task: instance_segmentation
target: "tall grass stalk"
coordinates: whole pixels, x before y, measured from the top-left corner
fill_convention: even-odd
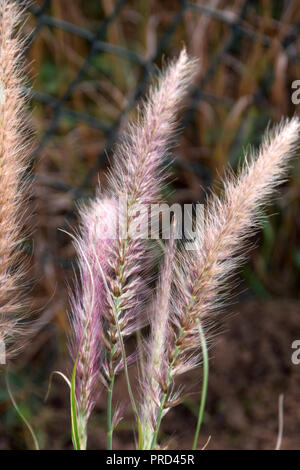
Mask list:
[[[258,229],[260,222],[259,209],[268,198],[277,185],[282,182],[287,170],[289,160],[295,153],[299,136],[300,123],[298,117],[290,120],[284,120],[271,131],[267,131],[258,153],[245,158],[245,163],[237,178],[230,174],[224,181],[224,193],[219,197],[212,195],[207,202],[204,224],[199,222],[196,228],[196,249],[188,252],[183,245],[177,255],[174,277],[169,318],[168,323],[173,334],[169,334],[166,344],[164,356],[166,375],[166,381],[155,378],[160,388],[160,399],[153,398],[157,418],[152,422],[152,432],[151,449],[156,445],[159,428],[163,417],[171,407],[177,404],[179,391],[174,391],[174,379],[179,375],[199,365],[201,358],[201,342],[199,338],[199,320],[205,333],[205,324],[212,321],[212,316],[226,299],[226,288],[235,268],[243,262],[247,252],[246,239]],[[152,372],[151,360],[147,365],[145,375]],[[159,331],[151,333],[160,335]],[[142,409],[146,406],[142,402]],[[153,328],[157,327],[154,321]]]
[[[200,320],[198,326],[198,327],[201,344],[201,350],[203,361],[203,373],[202,390],[197,422],[195,434],[193,443],[192,450],[196,450],[198,442],[200,430],[202,425],[207,393],[208,383],[209,369],[209,365],[208,350],[204,332]]]
[[[137,211],[140,206],[148,207],[153,203],[159,201],[165,174],[162,170],[167,152],[176,129],[176,112],[195,74],[196,62],[189,59],[184,49],[177,60],[170,64],[160,76],[157,82],[150,90],[148,97],[141,108],[137,122],[129,124],[128,133],[116,149],[111,170],[108,176],[106,190],[102,191],[98,188],[96,198],[80,210],[81,220],[80,233],[75,236],[75,245],[77,249],[80,273],[75,289],[75,295],[71,294],[72,304],[71,321],[73,332],[71,343],[71,351],[74,359],[78,356],[78,363],[76,377],[76,395],[78,415],[85,428],[94,405],[99,381],[103,383],[108,393],[107,428],[107,446],[112,449],[112,438],[116,420],[113,413],[113,391],[116,375],[124,368],[130,401],[136,417],[139,434],[142,428],[128,373],[128,366],[135,359],[136,354],[128,357],[125,350],[124,342],[127,337],[142,327],[147,321],[144,309],[149,294],[148,289],[149,276],[148,269],[151,262],[151,253],[147,241],[142,237],[131,236],[137,222]],[[142,220],[138,219],[139,224],[147,231],[148,221],[146,217]]]
[[[29,117],[27,113],[27,98],[24,91],[24,82],[25,76],[23,50],[24,43],[19,26],[24,12],[17,2],[8,0],[0,0],[0,164],[0,308],[0,340],[6,347],[6,360],[13,356],[24,344],[26,335],[29,331],[24,324],[24,313],[26,305],[23,293],[23,285],[26,268],[21,248],[25,238],[24,227],[28,222],[29,215],[26,202],[30,193],[30,186],[25,174],[29,161],[31,143],[29,127]]]

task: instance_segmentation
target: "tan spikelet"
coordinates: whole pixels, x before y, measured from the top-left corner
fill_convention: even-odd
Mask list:
[[[180,263],[183,268],[178,285],[180,292],[180,306],[177,312],[181,327],[181,346],[182,358],[178,360],[173,372],[183,372],[195,363],[193,355],[189,355],[189,360],[185,362],[184,357],[187,352],[199,347],[197,323],[199,319],[212,319],[211,315],[219,306],[220,290],[224,291],[227,282],[235,268],[244,260],[246,251],[244,242],[259,227],[260,217],[260,207],[272,193],[274,189],[283,179],[290,159],[295,152],[299,138],[300,122],[297,117],[283,122],[270,131],[268,130],[257,155],[251,155],[237,178],[230,176],[224,183],[224,192],[222,197],[213,196],[207,204],[205,222],[198,225],[198,245],[196,250],[188,252],[183,249]]]
[[[15,352],[12,343],[21,329],[18,313],[22,304],[20,284],[23,278],[24,268],[20,247],[23,237],[21,232],[24,221],[25,206],[24,198],[28,191],[28,182],[24,180],[24,173],[28,160],[29,149],[28,144],[28,119],[24,112],[26,108],[26,100],[23,89],[23,82],[21,75],[23,42],[17,30],[23,11],[16,2],[7,0],[0,0],[0,339],[5,341],[8,356]]]
[[[201,345],[198,331],[199,321],[206,327],[206,321],[215,322],[214,312],[219,308],[220,298],[224,298],[224,289],[233,271],[245,258],[245,241],[259,226],[259,209],[276,187],[283,179],[290,159],[295,153],[299,139],[300,123],[298,118],[283,121],[271,132],[267,132],[257,155],[252,154],[237,177],[231,175],[224,182],[224,191],[222,197],[212,196],[208,202],[204,219],[197,222],[194,250],[188,251],[183,245],[177,257],[177,262],[174,267],[174,287],[171,298],[171,328],[173,332],[173,340],[166,341],[166,351],[163,359],[167,361],[167,379],[163,386],[161,396],[153,397],[154,405],[147,408],[161,411],[154,415],[154,422],[147,426],[147,448],[155,446],[161,420],[171,406],[170,395],[174,389],[174,379],[176,375],[186,372],[199,364]],[[175,405],[180,395],[180,389],[175,396]],[[160,333],[154,330],[153,336]]]

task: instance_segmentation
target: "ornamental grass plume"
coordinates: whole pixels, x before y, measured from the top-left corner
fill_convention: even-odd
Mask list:
[[[78,261],[80,272],[76,294],[71,294],[72,313],[71,318],[73,333],[70,343],[71,354],[76,364],[76,386],[75,390],[76,396],[79,438],[81,449],[86,447],[87,434],[86,430],[89,417],[99,394],[99,382],[104,380],[100,370],[101,363],[100,359],[105,350],[104,319],[106,308],[104,277],[103,273],[107,271],[109,249],[113,240],[109,232],[116,224],[116,206],[112,200],[96,197],[89,206],[82,208],[80,212],[81,218],[80,234],[75,239],[75,245],[78,256]]]
[[[132,359],[125,356],[124,339],[138,329],[143,323],[142,308],[145,304],[145,293],[147,289],[147,280],[144,273],[147,267],[148,246],[143,237],[133,236],[137,224],[147,227],[147,215],[141,217],[141,207],[148,207],[151,203],[159,201],[163,177],[162,166],[176,127],[176,111],[186,93],[196,70],[196,62],[189,59],[184,49],[176,62],[172,63],[160,77],[157,84],[151,88],[148,98],[143,105],[137,122],[130,125],[127,135],[117,148],[109,176],[106,191],[101,193],[99,188],[97,198],[88,206],[81,210],[81,234],[76,241],[80,271],[80,278],[72,304],[71,322],[73,331],[72,352],[76,368],[76,384],[77,420],[79,424],[79,448],[86,448],[86,424],[94,404],[96,383],[100,379],[108,391],[107,425],[108,429],[108,448],[112,447],[113,426],[117,423],[112,414],[112,398],[115,376],[124,367],[130,398],[136,417],[137,411],[126,368]]]
[[[224,191],[222,197],[212,196],[207,203],[204,226],[200,223],[197,228],[198,238],[203,243],[198,243],[196,250],[190,252],[182,250],[179,256],[180,272],[178,279],[181,287],[179,291],[178,308],[175,314],[175,325],[178,331],[177,343],[180,347],[173,369],[174,374],[182,372],[189,364],[185,359],[185,354],[198,346],[197,319],[205,320],[210,318],[220,304],[219,299],[224,299],[224,294],[220,295],[221,291],[226,293],[226,284],[236,267],[242,263],[247,252],[246,240],[259,228],[261,217],[261,208],[285,177],[290,159],[295,153],[299,139],[300,123],[298,118],[282,121],[271,131],[267,131],[257,155],[252,151],[249,157],[246,156],[244,166],[237,177],[229,175],[224,182]]]
[[[199,364],[200,352],[199,322],[204,323],[215,318],[214,314],[224,299],[224,289],[234,270],[245,259],[245,240],[258,228],[260,220],[259,209],[272,193],[275,187],[282,182],[290,159],[295,153],[299,136],[300,122],[298,118],[280,122],[271,132],[267,131],[265,137],[257,155],[251,152],[237,178],[230,174],[224,182],[224,191],[221,197],[214,195],[207,202],[204,225],[200,222],[196,228],[196,249],[188,252],[183,245],[177,256],[174,285],[168,322],[174,334],[166,336],[165,330],[157,327],[158,323],[154,322],[152,336],[162,336],[158,341],[166,344],[163,357],[168,361],[166,379],[162,384],[160,377],[153,376],[157,383],[152,388],[154,392],[160,385],[160,399],[153,398],[151,414],[157,416],[149,434],[149,422],[144,427],[143,432],[147,437],[143,448],[152,448],[156,445],[158,432],[162,416],[169,410],[171,403],[170,395],[172,392],[174,379],[177,375],[187,371]],[[152,360],[146,364],[146,373],[152,374]],[[148,407],[148,402],[143,401],[142,411]],[[150,358],[155,353],[151,350]]]
[[[129,125],[128,135],[117,147],[105,192],[98,189],[97,197],[80,211],[81,219],[80,235],[75,238],[80,274],[72,301],[71,321],[73,332],[71,347],[74,364],[71,387],[73,435],[74,448],[86,449],[88,420],[96,400],[100,381],[107,390],[107,447],[112,450],[112,437],[115,426],[122,417],[124,407],[120,405],[113,411],[112,403],[115,375],[124,368],[131,404],[137,420],[139,432],[139,448],[150,449],[156,447],[161,421],[170,408],[178,403],[180,392],[175,389],[174,380],[176,376],[198,365],[201,357],[200,350],[203,344],[203,326],[215,319],[214,314],[224,297],[225,283],[245,257],[244,241],[259,225],[259,209],[285,174],[288,160],[294,154],[300,126],[297,118],[283,122],[265,137],[257,156],[250,155],[238,177],[228,176],[224,183],[224,191],[222,197],[212,196],[208,199],[204,226],[197,221],[195,250],[187,251],[184,244],[177,250],[173,231],[166,248],[155,297],[149,317],[151,332],[146,344],[146,360],[143,364],[141,375],[142,401],[138,409],[132,392],[127,367],[135,357],[127,357],[124,345],[124,339],[142,327],[149,304],[147,266],[151,253],[146,240],[150,222],[147,209],[154,203],[160,202],[160,194],[165,175],[163,168],[164,159],[175,130],[175,113],[196,71],[196,62],[189,59],[184,49],[178,60],[170,65],[150,92],[149,97],[143,106],[137,123]],[[238,253],[243,244],[242,256]]]
[[[28,196],[28,182],[24,176],[24,172],[28,163],[29,155],[28,128],[26,112],[26,97],[24,93],[23,82],[20,65],[22,61],[23,40],[17,30],[23,11],[14,1],[6,0],[0,0],[0,261],[0,339],[6,346],[6,359],[15,353],[18,347],[15,342],[23,331],[21,317],[18,313],[23,304],[22,294],[20,289],[24,274],[24,264],[21,252],[19,248],[24,236],[22,232],[26,214],[24,201]]]

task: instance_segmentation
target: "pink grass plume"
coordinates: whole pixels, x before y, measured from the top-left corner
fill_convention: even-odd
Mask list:
[[[24,65],[23,51],[24,41],[18,28],[24,11],[16,1],[0,0],[0,116],[0,261],[0,342],[6,346],[6,360],[21,348],[29,332],[28,328],[23,325],[25,303],[22,286],[26,272],[23,255],[20,248],[25,237],[23,231],[29,217],[26,202],[30,194],[28,178],[24,177],[29,161],[31,140],[27,113],[27,99],[24,92]]]
[[[127,357],[124,346],[124,339],[143,325],[146,316],[142,310],[146,302],[148,280],[146,276],[150,253],[147,241],[142,236],[138,237],[132,235],[137,224],[147,231],[148,217],[140,214],[140,206],[147,207],[152,203],[159,201],[164,177],[161,169],[176,129],[176,113],[179,105],[186,93],[196,70],[196,62],[189,59],[184,49],[177,60],[170,64],[160,76],[157,84],[151,88],[148,98],[143,105],[136,123],[130,125],[127,134],[117,147],[105,191],[99,191],[95,200],[81,210],[81,226],[80,235],[75,237],[80,271],[80,279],[77,285],[73,299],[71,320],[73,332],[72,349],[73,358],[78,360],[76,390],[77,402],[85,435],[87,421],[97,397],[96,390],[100,379],[108,391],[108,448],[112,446],[112,395],[115,375],[124,367],[132,406],[135,406],[127,371],[127,367],[136,355]],[[113,237],[107,236],[105,232],[113,229],[118,225]]]

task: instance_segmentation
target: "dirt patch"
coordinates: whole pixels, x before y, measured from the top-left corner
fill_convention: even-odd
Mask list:
[[[199,442],[204,445],[209,436],[212,436],[207,449],[274,449],[276,443],[278,428],[278,399],[280,394],[284,393],[284,428],[282,449],[300,449],[300,365],[293,365],[291,359],[292,351],[291,344],[296,339],[300,339],[300,301],[287,301],[253,302],[239,305],[238,315],[233,315],[226,323],[226,331],[217,338],[217,343],[211,352],[209,387],[205,420]],[[191,428],[194,429],[195,421],[182,405],[166,418],[163,429],[167,435],[178,434],[172,443],[188,449],[191,442]],[[195,371],[184,379],[187,385],[196,381],[199,371]]]
[[[282,449],[300,449],[300,365],[293,365],[291,359],[293,351],[291,347],[293,341],[300,338],[300,301],[289,300],[263,302],[253,301],[240,304],[234,309],[235,313],[227,318],[223,331],[216,339],[210,353],[210,369],[208,399],[204,422],[199,441],[199,447],[203,446],[211,435],[207,449],[274,449],[278,431],[278,399],[280,394],[284,393],[284,427]],[[25,376],[23,394],[16,397],[20,403],[26,403],[31,414],[30,421],[38,432],[41,448],[54,449],[72,449],[70,433],[69,396],[66,384],[56,376],[49,400],[45,403],[44,398],[48,385],[49,375],[52,370],[66,371],[68,367],[65,356],[49,367],[44,374],[44,382],[37,387]],[[163,421],[162,427],[161,442],[170,449],[191,449],[201,388],[201,372],[199,368],[182,377],[182,383],[187,393],[187,400],[183,403],[170,411]],[[5,400],[2,404],[0,427],[0,448],[26,448],[32,445],[31,439],[19,419],[12,414],[11,402]],[[89,434],[88,445],[89,449],[106,449],[106,395],[103,391],[89,423]],[[134,417],[129,411],[114,433],[114,449],[133,449],[135,445],[133,435]],[[114,400],[115,405],[127,399],[127,389],[123,373],[116,381]],[[136,388],[136,370],[133,366],[130,371],[133,387]],[[43,360],[38,356],[38,364]],[[136,399],[139,394],[135,391]]]

